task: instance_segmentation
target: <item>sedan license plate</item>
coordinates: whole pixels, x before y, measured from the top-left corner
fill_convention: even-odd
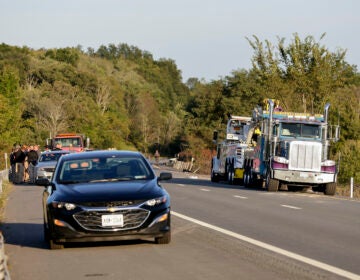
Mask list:
[[[119,214],[120,215],[102,215],[102,226],[106,227],[107,226],[118,226],[123,227],[124,224],[123,215]]]

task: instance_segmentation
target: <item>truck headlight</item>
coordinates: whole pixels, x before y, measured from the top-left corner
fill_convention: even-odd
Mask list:
[[[334,166],[336,164],[335,161],[331,160],[327,160],[323,162],[320,164],[323,166]]]
[[[273,161],[284,164],[288,164],[289,162],[289,160],[283,157],[275,156],[273,159]]]

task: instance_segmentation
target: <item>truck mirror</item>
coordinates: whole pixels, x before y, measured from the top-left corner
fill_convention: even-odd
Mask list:
[[[334,142],[335,142],[339,141],[340,137],[340,126],[337,125],[335,128],[335,133]]]

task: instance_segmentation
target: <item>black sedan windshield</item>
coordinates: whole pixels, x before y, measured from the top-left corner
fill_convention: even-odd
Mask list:
[[[87,182],[121,181],[130,180],[146,180],[153,179],[154,175],[143,158],[137,157],[128,157],[100,156],[92,157],[76,159],[63,160],[58,171],[58,182],[64,184]]]

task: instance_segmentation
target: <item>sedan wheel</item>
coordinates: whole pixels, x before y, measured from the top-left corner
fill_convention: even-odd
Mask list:
[[[56,243],[52,240],[49,240],[49,245],[50,249],[55,250],[60,249],[64,249],[64,244]]]
[[[170,231],[166,233],[165,234],[165,235],[161,237],[155,238],[155,243],[158,244],[169,244],[171,240],[171,233]]]
[[[45,242],[46,240],[48,242],[50,238],[49,237],[49,231],[45,223],[44,221],[43,228]]]

